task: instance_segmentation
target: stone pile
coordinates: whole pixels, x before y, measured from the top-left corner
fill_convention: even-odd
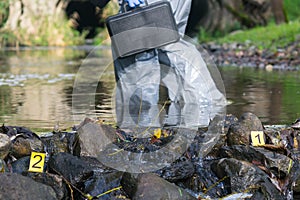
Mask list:
[[[0,199],[143,199],[147,200],[162,199],[245,199],[297,199],[297,195],[300,194],[299,164],[299,145],[300,139],[298,126],[263,126],[259,119],[253,113],[245,113],[239,118],[232,115],[227,115],[225,121],[224,132],[220,134],[219,140],[205,157],[200,157],[201,142],[205,137],[205,129],[199,129],[194,140],[185,153],[172,163],[161,169],[148,173],[136,173],[122,172],[104,165],[97,158],[97,153],[105,149],[105,142],[87,132],[101,132],[107,136],[106,140],[110,140],[116,144],[126,141],[126,131],[120,135],[119,129],[90,120],[86,120],[71,132],[56,131],[46,134],[38,135],[25,128],[6,126],[2,127],[0,135]],[[28,171],[32,152],[46,153],[45,165],[42,173]],[[159,142],[152,140],[149,144],[156,145],[153,151],[155,151]],[[147,143],[135,143],[140,146]],[[129,152],[131,147],[137,150],[130,144]]]

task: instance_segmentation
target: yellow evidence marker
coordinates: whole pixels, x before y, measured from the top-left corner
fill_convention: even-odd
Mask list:
[[[252,145],[255,146],[265,145],[264,132],[262,131],[251,131],[251,135]]]
[[[31,155],[29,167],[29,172],[38,172],[42,173],[44,168],[45,160],[45,158],[46,154],[44,153],[32,152]]]
[[[160,128],[154,130],[154,134],[153,134],[156,138],[157,139],[161,138],[161,134],[162,132]]]

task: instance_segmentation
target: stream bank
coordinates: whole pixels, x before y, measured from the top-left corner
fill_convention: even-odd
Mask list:
[[[94,130],[95,134],[106,135],[108,140],[122,148],[126,145],[129,157],[132,152],[143,153],[146,146],[149,151],[154,151],[170,141],[173,136],[180,133],[168,128],[169,132],[157,138],[143,138],[147,143],[134,142],[129,140],[128,130],[120,130],[113,127],[91,119],[86,119],[79,125],[73,127],[73,131],[66,132],[58,130],[40,135],[34,133],[28,129],[22,127],[2,126],[0,137],[1,173],[0,180],[1,186],[0,197],[14,199],[21,197],[28,199],[143,199],[224,199],[235,198],[258,199],[295,199],[300,192],[299,181],[299,155],[300,129],[299,121],[291,125],[285,126],[263,126],[259,118],[251,113],[245,113],[238,118],[232,115],[227,115],[225,121],[224,132],[220,134],[218,141],[204,157],[200,156],[201,145],[207,138],[206,129],[199,129],[193,141],[185,153],[173,162],[162,168],[149,173],[141,173],[137,174],[119,171],[103,165],[97,156],[100,149],[106,150],[107,146],[103,146],[102,139],[86,134],[86,130]],[[28,168],[31,151],[46,153],[46,164],[43,173],[28,172]],[[251,131],[260,131],[260,146],[256,146]],[[29,189],[24,185],[30,185]]]

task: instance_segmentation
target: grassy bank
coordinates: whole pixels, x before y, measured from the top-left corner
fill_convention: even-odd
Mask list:
[[[259,27],[243,31],[239,31],[230,34],[222,38],[214,39],[218,43],[230,43],[234,42],[243,43],[256,46],[261,49],[268,49],[272,50],[278,48],[282,48],[292,43],[300,40],[300,21],[296,20],[288,23],[279,25],[271,24],[265,27]]]
[[[284,8],[288,18],[288,20],[292,21],[296,20],[300,18],[300,12],[299,14],[300,8],[300,1],[298,0],[284,0]]]
[[[265,49],[274,50],[278,48],[283,48],[295,42],[299,43],[300,39],[300,0],[284,0],[284,9],[288,19],[290,23],[284,24],[276,25],[274,20],[270,19],[268,26],[264,27],[258,27],[246,30],[239,30],[228,34],[224,33],[214,34],[215,35],[208,34],[204,29],[200,30],[199,37],[200,42],[206,42],[215,41],[220,44],[225,43],[241,43],[256,46],[261,49]]]

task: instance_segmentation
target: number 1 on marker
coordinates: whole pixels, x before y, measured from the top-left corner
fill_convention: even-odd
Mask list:
[[[44,168],[45,158],[45,153],[32,152],[31,155],[29,167],[29,170],[27,171],[34,172],[38,172],[42,173]]]
[[[255,146],[264,145],[265,143],[264,139],[264,135],[263,131],[251,131],[251,135],[252,145]]]

